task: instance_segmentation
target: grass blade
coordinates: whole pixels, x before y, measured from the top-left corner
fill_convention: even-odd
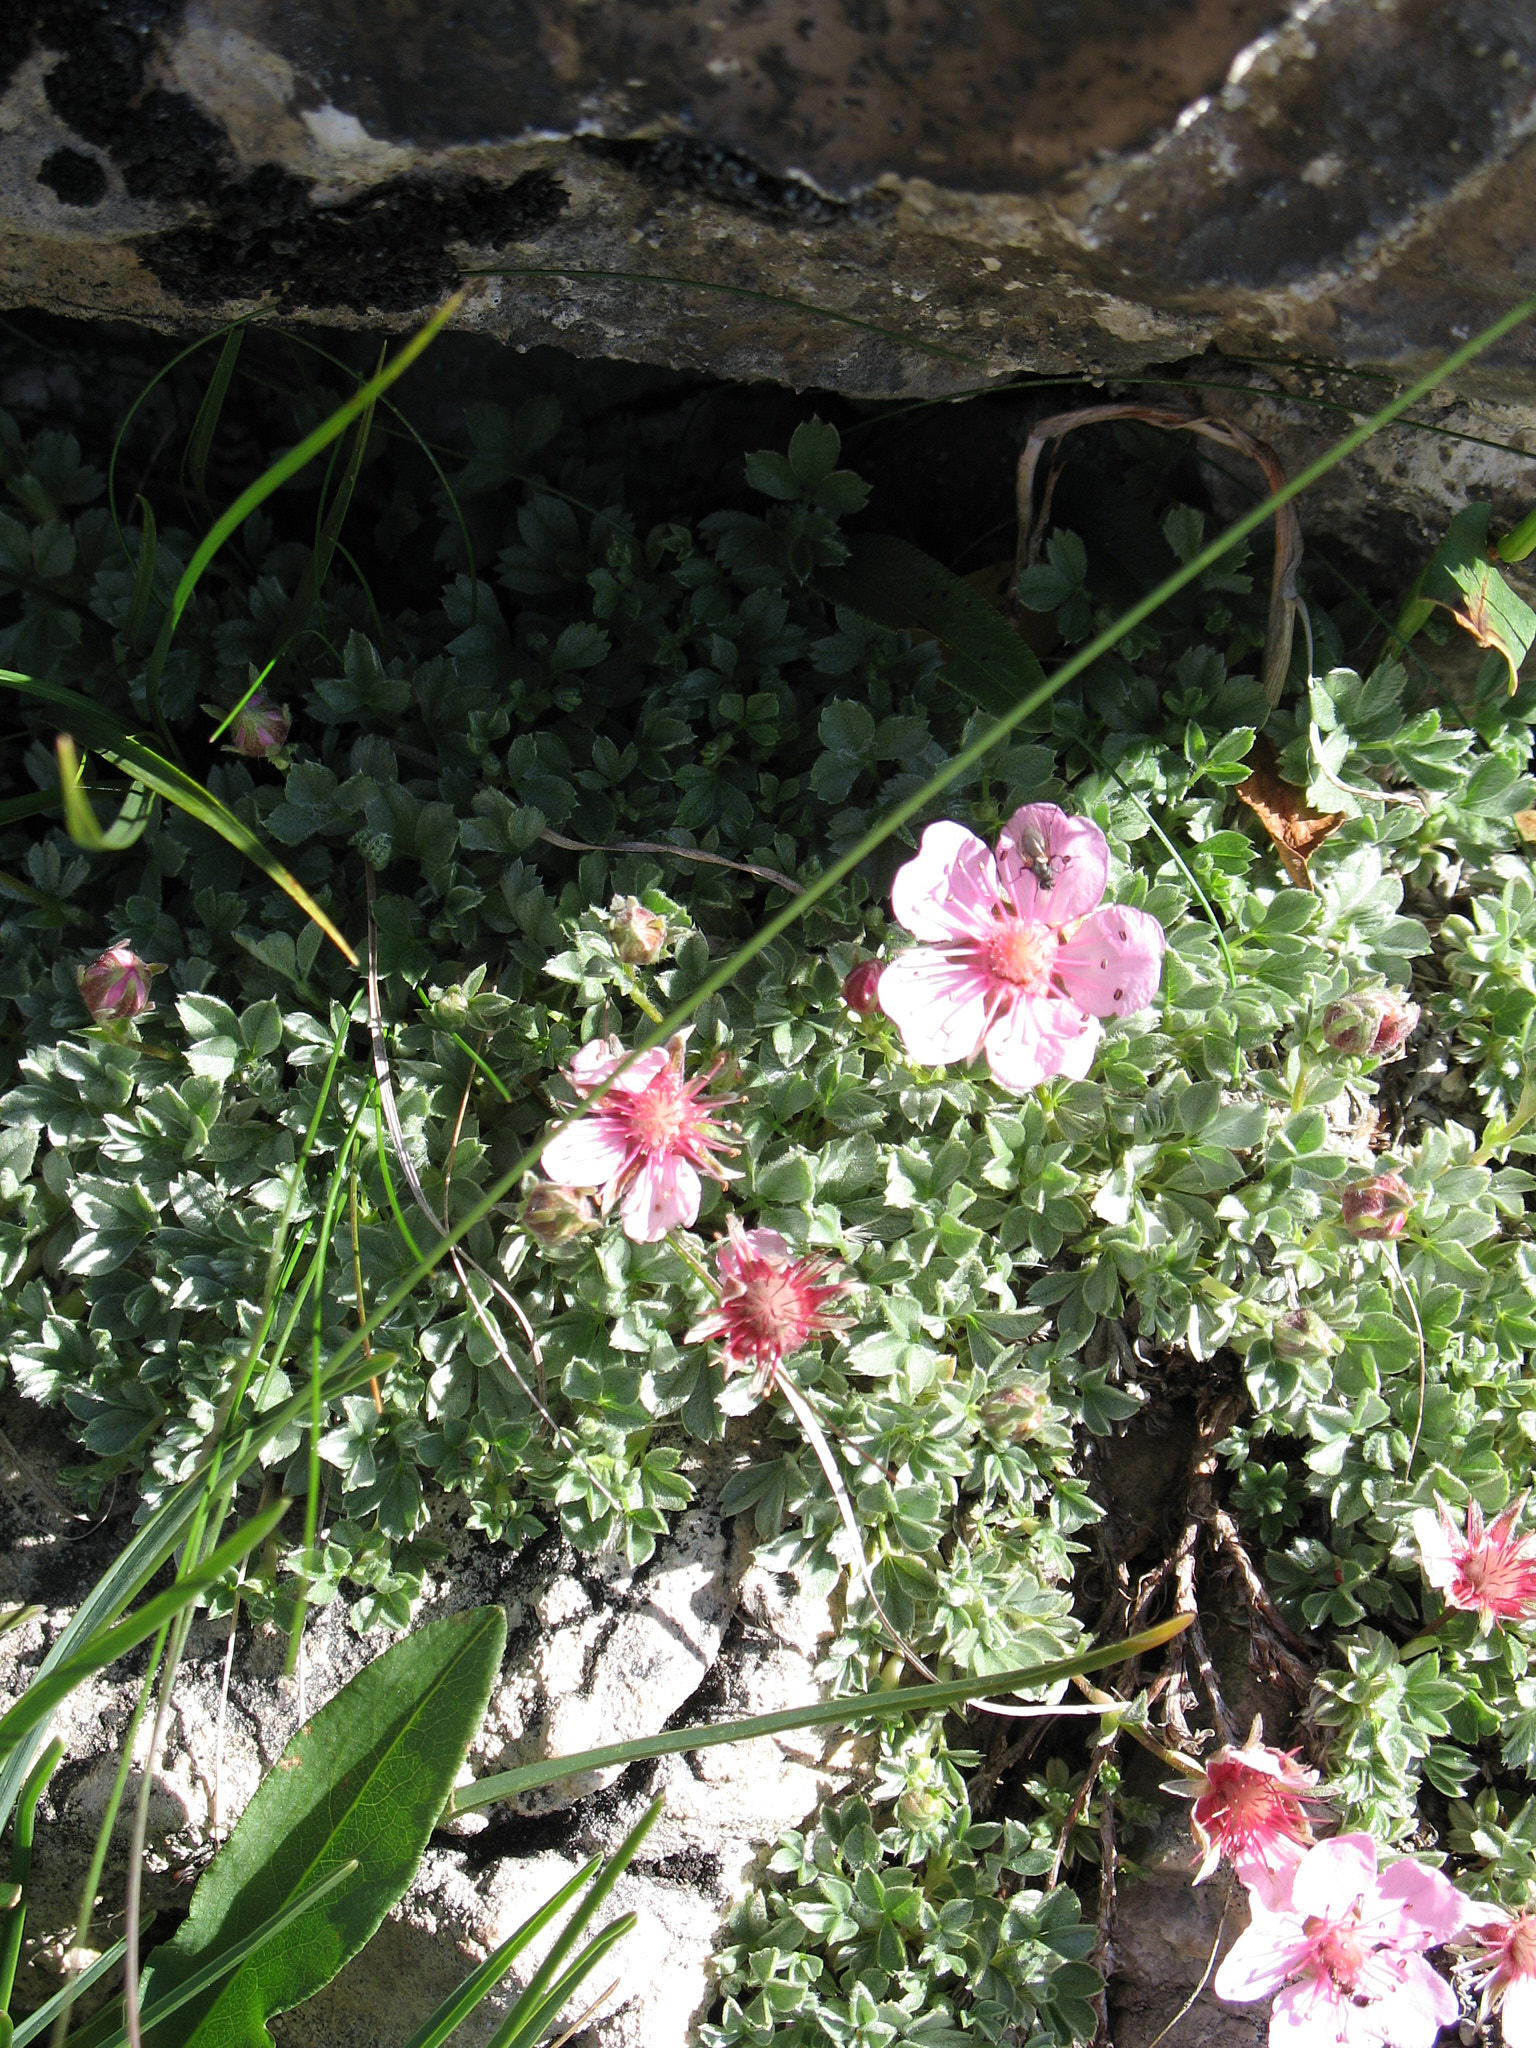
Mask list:
[[[350,454],[334,497],[324,513],[311,555],[302,572],[279,629],[277,640],[280,655],[299,636],[321,597],[355,488],[372,430],[376,403],[374,399],[365,407],[355,427]]]
[[[244,328],[236,325],[226,334],[214,371],[199,407],[188,443],[186,461],[192,489],[199,498],[206,499],[206,467],[218,423],[244,338]]]
[[[135,652],[151,598],[158,552],[157,527],[153,509],[142,495],[136,500],[141,516],[141,542],[129,610],[124,630],[124,637],[130,650]]]
[[[149,824],[156,799],[153,793],[137,782],[131,785],[114,823],[103,831],[83,787],[81,764],[71,736],[60,733],[55,743],[60,773],[60,791],[66,829],[73,842],[92,852],[121,852],[134,844]]]
[[[498,2031],[489,2048],[531,2048],[561,2011],[579,1986],[603,1958],[632,1932],[637,1924],[637,1917],[633,1912],[622,1915],[592,1939],[582,1951],[575,1962],[557,1981],[542,2001],[515,2032]],[[576,2024],[578,2028],[594,2008],[590,2009]]]
[[[122,1964],[127,1941],[121,1940],[107,1950],[26,2018],[17,2023],[10,2048],[28,2048],[28,2044],[50,2028],[67,2002],[76,2000]],[[141,1936],[153,1923],[155,1914],[145,1914],[140,1929]]]
[[[549,1900],[524,1922],[448,1997],[408,2042],[405,2048],[442,2048],[459,2025],[495,1990],[522,1951],[589,1880],[600,1865],[595,1857],[572,1877]]]

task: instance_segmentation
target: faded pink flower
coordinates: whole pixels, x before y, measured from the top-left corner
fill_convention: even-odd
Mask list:
[[[664,947],[667,931],[666,921],[633,896],[624,897],[614,896],[609,909],[609,931],[618,959],[628,965],[651,965],[658,959]]]
[[[845,978],[842,990],[843,1000],[854,1013],[861,1017],[869,1015],[878,1007],[880,982],[884,970],[883,963],[877,960],[867,960],[856,965]]]
[[[1468,1927],[1464,1940],[1477,1944],[1473,1952],[1474,1983],[1481,1993],[1480,2018],[1499,2013],[1505,2048],[1536,2048],[1536,1913],[1527,1911],[1513,1916],[1500,1909],[1472,1903],[1467,1914],[1476,1923]]]
[[[1450,1986],[1425,1960],[1423,1951],[1448,1940],[1465,1924],[1468,1902],[1442,1874],[1405,1860],[1378,1874],[1375,1842],[1366,1834],[1346,1834],[1312,1847],[1297,1865],[1288,1892],[1251,1893],[1252,1919],[1218,1969],[1214,1987],[1218,1997],[1234,2003],[1273,1998],[1268,2037],[1273,2048],[1431,2048],[1440,2029],[1457,2019],[1458,2005]]]
[[[290,719],[287,707],[278,703],[263,690],[258,689],[243,705],[232,723],[230,743],[232,751],[247,758],[266,759],[274,755],[283,745],[289,735]]]
[[[1108,873],[1108,844],[1098,826],[1047,803],[1019,809],[1004,828],[995,857],[979,838],[954,822],[933,824],[924,831],[918,855],[897,872],[891,893],[894,916],[921,943],[898,954],[880,974],[879,999],[915,1060],[934,1065],[970,1060],[984,1049],[993,1077],[1007,1089],[1024,1093],[1052,1075],[1086,1076],[1099,1041],[1099,1017],[1129,1014],[1150,1002],[1159,985],[1166,936],[1157,920],[1142,910],[1101,904]]]
[[[1413,1193],[1399,1175],[1391,1172],[1384,1172],[1345,1187],[1341,1196],[1341,1222],[1351,1234],[1362,1240],[1390,1240],[1401,1236],[1415,1199]]]
[[[638,1243],[660,1240],[673,1226],[691,1226],[697,1219],[702,1191],[701,1172],[723,1182],[730,1176],[713,1155],[732,1150],[715,1110],[736,1097],[702,1099],[715,1070],[684,1080],[684,1037],[678,1036],[666,1047],[641,1052],[620,1072],[625,1053],[617,1038],[591,1042],[576,1053],[564,1074],[577,1093],[587,1097],[612,1077],[612,1088],[588,1114],[555,1133],[543,1149],[541,1164],[547,1176],[568,1188],[597,1188],[604,1212],[618,1200],[624,1233]]]
[[[744,1230],[735,1217],[729,1218],[727,1239],[717,1247],[716,1264],[721,1290],[719,1303],[687,1333],[686,1342],[718,1341],[729,1369],[751,1369],[762,1384],[770,1384],[780,1363],[818,1334],[844,1327],[846,1319],[827,1305],[847,1291],[846,1283],[827,1278],[832,1264],[824,1258],[796,1258],[780,1233],[767,1229]]]
[[[1421,1508],[1412,1519],[1424,1574],[1450,1607],[1478,1615],[1481,1632],[1487,1635],[1496,1621],[1528,1621],[1536,1617],[1536,1536],[1514,1537],[1513,1530],[1528,1494],[1521,1494],[1485,1529],[1483,1511],[1476,1499],[1468,1499],[1464,1531],[1458,1527],[1445,1501],[1436,1495],[1437,1513]]]
[[[1330,1004],[1324,1011],[1321,1024],[1322,1037],[1331,1049],[1349,1056],[1386,1058],[1399,1051],[1419,1022],[1420,1008],[1393,990],[1384,988],[1360,991]]]
[[[557,1248],[598,1227],[598,1218],[590,1198],[582,1191],[552,1183],[542,1183],[531,1190],[521,1208],[520,1219],[527,1232],[546,1250]]]
[[[1193,1830],[1204,1855],[1195,1882],[1206,1879],[1225,1856],[1244,1883],[1264,1889],[1272,1878],[1288,1876],[1313,1840],[1303,1801],[1317,1797],[1318,1774],[1298,1764],[1293,1755],[1250,1740],[1244,1747],[1226,1746],[1214,1753],[1205,1766],[1205,1790],[1197,1797],[1191,1816]]]
[[[81,996],[94,1021],[99,1024],[129,1020],[141,1014],[151,1006],[150,982],[161,966],[144,962],[127,945],[116,945],[104,952],[87,967],[76,971]]]

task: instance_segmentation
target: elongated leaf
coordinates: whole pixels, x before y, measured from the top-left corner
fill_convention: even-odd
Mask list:
[[[511,2015],[489,2044],[489,2048],[533,2048],[569,2001],[579,1986],[606,1954],[632,1933],[639,1920],[634,1913],[626,1913],[605,1928],[586,1945],[572,1965],[521,2023],[515,2026]]]
[[[128,614],[124,629],[124,638],[129,649],[135,650],[152,595],[158,551],[157,527],[153,509],[144,497],[139,496],[136,501],[140,511],[141,527],[140,549]]]
[[[320,598],[356,485],[373,426],[375,402],[370,402],[358,419],[342,479],[320,525],[313,550],[301,574],[278,631],[277,644],[279,655],[299,636]]]
[[[1003,717],[1046,680],[1039,661],[1002,615],[965,581],[913,545],[892,535],[861,534],[848,537],[849,557],[842,566],[820,572],[816,587],[834,603],[848,607],[894,630],[919,625],[952,650],[945,679],[980,708]]]
[[[600,1865],[595,1857],[567,1881],[548,1901],[518,1927],[440,2006],[413,2036],[405,2048],[442,2048],[459,2025],[494,1991],[517,1958],[570,1900],[583,1888]]]
[[[1536,613],[1520,598],[1489,559],[1488,536],[1491,507],[1487,502],[1468,506],[1452,519],[1419,584],[1419,600],[1444,606],[1481,646],[1501,652],[1508,666],[1510,695],[1518,689],[1518,671],[1536,637]]]
[[[120,1940],[102,1954],[75,1978],[71,1979],[43,2005],[16,2024],[11,2048],[28,2048],[28,2044],[48,2031],[67,2002],[80,1999],[101,1980],[121,1966],[126,1950],[126,1940]],[[151,1913],[144,1916],[140,1924],[141,1938],[157,1917]]]
[[[103,830],[83,786],[80,761],[70,735],[60,733],[55,744],[59,764],[61,796],[66,828],[73,842],[92,852],[118,852],[128,849],[142,834],[152,817],[155,795],[141,784],[132,783],[111,826]]]
[[[1502,539],[1498,547],[1499,558],[1507,563],[1520,563],[1536,551],[1536,507],[1533,507],[1509,534]]]
[[[0,669],[0,682],[67,714],[72,728],[91,746],[150,791],[163,797],[247,856],[327,934],[352,965],[358,964],[357,954],[331,920],[258,835],[192,777],[136,737],[103,707],[67,688]]]
[[[200,498],[205,496],[206,467],[218,423],[244,338],[244,327],[235,325],[225,336],[215,368],[198,410],[187,447],[187,466],[192,488]]]
[[[564,1778],[616,1765],[820,1725],[840,1724],[871,1716],[889,1717],[962,1705],[986,1695],[1047,1688],[1066,1679],[1113,1666],[1161,1646],[1188,1627],[1191,1616],[1177,1616],[1127,1640],[1036,1667],[825,1700],[769,1714],[693,1729],[681,1729],[533,1764],[485,1777],[453,1793],[446,1811],[457,1815]]]
[[[408,1885],[486,1706],[505,1644],[506,1620],[500,1607],[485,1607],[434,1622],[390,1649],[365,1669],[295,1737],[194,1892],[188,1919],[173,1941],[149,1959],[142,1985],[146,2020],[157,2001],[339,1864],[356,1856],[362,1867],[357,1880],[302,1917],[284,1937],[155,2029],[155,2048],[266,2048],[265,2020],[315,1994],[361,1948]]]

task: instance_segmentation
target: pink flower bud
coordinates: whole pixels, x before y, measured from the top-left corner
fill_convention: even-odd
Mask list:
[[[1415,1200],[1413,1193],[1397,1173],[1385,1172],[1345,1187],[1341,1197],[1341,1220],[1345,1228],[1357,1238],[1367,1240],[1393,1240],[1401,1235]]]
[[[861,1017],[871,1014],[878,1006],[878,992],[883,963],[877,960],[869,960],[860,963],[853,968],[844,981],[842,993],[847,1006]]]
[[[980,1420],[994,1436],[1015,1442],[1023,1442],[1036,1434],[1046,1417],[1049,1398],[1045,1390],[1031,1382],[1021,1381],[999,1386],[988,1393],[980,1408]]]
[[[99,1024],[134,1018],[151,1006],[150,980],[160,967],[143,962],[129,947],[120,945],[108,949],[87,967],[77,971],[80,993],[94,1021]]]
[[[617,958],[626,964],[636,966],[652,965],[659,957],[665,944],[667,928],[665,920],[633,897],[616,897],[610,905],[609,930]]]
[[[547,1251],[565,1244],[597,1228],[598,1218],[592,1202],[582,1191],[548,1182],[533,1189],[523,1204],[520,1220],[530,1235]]]
[[[1388,988],[1356,992],[1329,1005],[1323,1015],[1321,1029],[1324,1042],[1336,1052],[1353,1057],[1387,1057],[1399,1051],[1419,1021],[1419,1007]]]
[[[1339,1341],[1332,1329],[1309,1309],[1302,1305],[1277,1318],[1271,1330],[1271,1343],[1276,1357],[1284,1362],[1301,1364],[1326,1360],[1339,1348]]]
[[[233,752],[248,758],[270,759],[283,745],[290,731],[290,718],[286,707],[279,704],[259,688],[242,707],[232,723],[230,743]]]

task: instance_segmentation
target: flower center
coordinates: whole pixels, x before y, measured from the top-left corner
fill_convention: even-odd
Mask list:
[[[1536,1975],[1536,1916],[1522,1914],[1509,1930],[1506,1942],[1507,1967],[1511,1975],[1522,1977]]]
[[[992,937],[985,942],[986,964],[991,974],[1029,993],[1039,993],[1049,981],[1058,943],[1057,933],[1050,927],[1036,921],[1012,918],[1002,923]]]
[[[627,1118],[635,1143],[648,1152],[664,1153],[678,1149],[694,1119],[692,1100],[679,1085],[675,1076],[669,1071],[660,1074],[641,1092],[626,1103]]]
[[[1305,1923],[1307,1932],[1312,1938],[1313,1954],[1320,1969],[1325,1972],[1336,1989],[1348,1993],[1353,1992],[1366,1958],[1366,1948],[1356,1932],[1347,1925],[1312,1919]]]
[[[761,1270],[750,1278],[735,1308],[744,1331],[758,1355],[788,1356],[801,1348],[809,1333],[809,1318],[806,1313],[802,1289],[794,1273],[787,1271]]]

